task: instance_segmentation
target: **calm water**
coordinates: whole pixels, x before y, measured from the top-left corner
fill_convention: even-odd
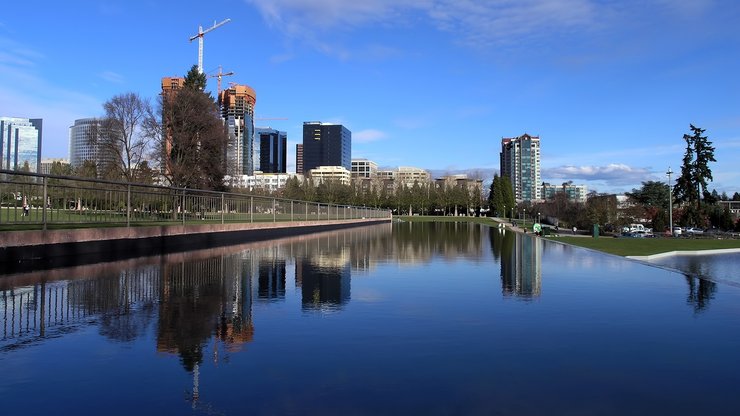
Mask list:
[[[680,271],[690,276],[700,277],[733,285],[740,286],[740,253],[729,253],[725,254],[716,254],[696,256],[697,255],[677,255],[648,261],[653,264],[670,268]]]
[[[589,251],[475,225],[405,223],[368,227],[301,238],[13,276],[0,276],[0,415],[96,414],[315,415],[414,414],[437,415],[541,415],[738,414],[740,407],[740,288]]]

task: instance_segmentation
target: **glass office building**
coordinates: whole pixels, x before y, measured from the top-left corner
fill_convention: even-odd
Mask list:
[[[42,129],[42,119],[35,119],[8,117],[0,117],[0,168],[8,170],[22,170],[27,163],[29,172],[40,173],[41,159]]]

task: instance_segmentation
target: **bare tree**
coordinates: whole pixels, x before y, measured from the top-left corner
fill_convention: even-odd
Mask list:
[[[162,157],[165,176],[174,187],[181,187],[218,190],[224,190],[223,180],[225,173],[225,149],[228,136],[215,103],[206,93],[190,88],[184,88],[170,97],[162,97],[162,132],[159,147],[159,151]]]
[[[101,159],[110,161],[110,166],[103,167],[105,171],[111,172],[129,182],[134,181],[140,168],[145,160],[154,141],[155,132],[151,129],[154,114],[149,100],[142,98],[136,93],[130,92],[115,96],[103,104],[105,114],[89,132],[88,141],[93,145],[97,147],[97,151],[102,155]]]

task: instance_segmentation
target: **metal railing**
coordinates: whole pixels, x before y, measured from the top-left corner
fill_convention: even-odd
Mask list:
[[[0,170],[0,226],[20,226],[24,229],[37,228],[41,229],[108,225],[117,226],[133,226],[170,224],[279,222],[344,220],[370,218],[391,218],[390,211],[364,207],[318,203],[244,194],[147,185],[81,178]]]

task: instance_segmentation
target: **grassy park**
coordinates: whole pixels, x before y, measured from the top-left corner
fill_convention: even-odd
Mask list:
[[[645,256],[674,251],[688,251],[722,249],[740,249],[740,239],[690,238],[618,238],[603,236],[595,238],[580,236],[561,236],[549,238],[552,240],[622,256]],[[414,222],[469,222],[493,225],[499,224],[488,217],[470,217],[402,216],[397,218],[403,221]],[[531,229],[531,221],[527,224]]]
[[[551,239],[561,242],[622,256],[645,256],[674,251],[688,251],[722,249],[740,249],[740,239],[683,238],[624,238],[602,237],[598,238],[561,236]]]

